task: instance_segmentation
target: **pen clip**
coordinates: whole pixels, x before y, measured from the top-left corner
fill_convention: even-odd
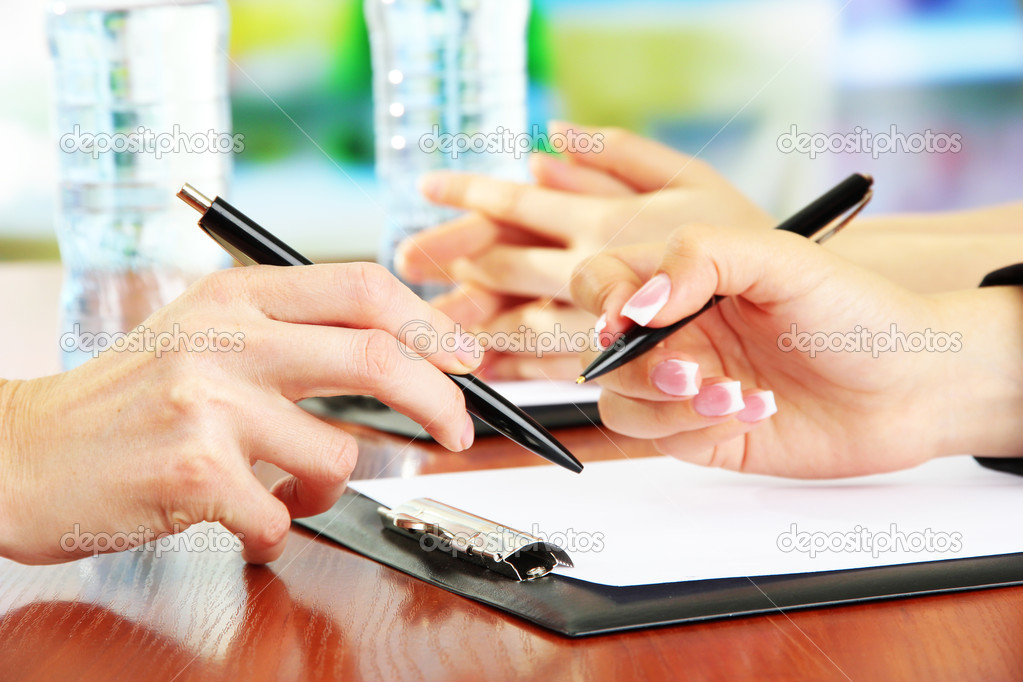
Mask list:
[[[836,224],[829,229],[830,224],[825,226],[821,231],[828,230],[819,237],[811,237],[817,244],[821,244],[835,235],[844,228],[863,210],[873,197],[873,189],[869,189],[861,200],[853,207],[849,213]]]

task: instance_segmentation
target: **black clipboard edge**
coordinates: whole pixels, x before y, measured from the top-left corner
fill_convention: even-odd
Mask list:
[[[707,580],[628,587],[610,587],[553,575],[533,582],[516,582],[481,567],[440,552],[422,552],[415,541],[384,529],[376,513],[378,503],[349,489],[330,512],[295,522],[374,560],[446,590],[512,614],[569,637],[597,635],[651,627],[907,597],[1019,585],[1023,584],[1023,553],[816,573]]]

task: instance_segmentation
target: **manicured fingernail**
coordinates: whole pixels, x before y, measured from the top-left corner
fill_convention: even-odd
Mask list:
[[[671,282],[669,276],[665,273],[660,273],[651,279],[630,298],[623,308],[621,314],[642,326],[648,324],[664,306],[668,301],[671,290]]]
[[[459,334],[458,345],[455,351],[456,358],[464,365],[470,368],[474,368],[479,364],[482,354],[482,350],[473,335],[468,333],[463,332]]]
[[[767,418],[773,415],[777,412],[777,408],[774,395],[772,391],[761,391],[744,396],[745,407],[735,416],[737,420],[750,423],[759,421]]]
[[[594,325],[593,332],[593,339],[595,344],[599,350],[603,350],[607,347],[603,342],[601,338],[602,332],[606,329],[607,323],[607,316],[606,313],[600,316]]]
[[[430,172],[421,176],[418,183],[420,192],[429,199],[436,199],[442,196],[444,185],[444,178],[443,174],[435,172]]]
[[[466,416],[466,420],[461,440],[462,450],[465,450],[471,447],[474,441],[475,429],[471,415],[467,414]]]
[[[699,368],[698,363],[674,359],[670,359],[657,365],[654,369],[651,376],[653,384],[666,394],[679,397],[692,396],[699,394],[699,388],[697,384],[697,375]]]
[[[703,386],[693,400],[693,408],[698,414],[708,417],[719,417],[741,411],[744,407],[740,381],[732,381]]]

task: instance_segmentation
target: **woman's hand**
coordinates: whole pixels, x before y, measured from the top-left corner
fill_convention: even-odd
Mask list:
[[[420,185],[425,196],[434,202],[471,211],[463,217],[410,237],[399,247],[398,272],[410,282],[449,281],[474,284],[493,292],[509,295],[568,300],[568,275],[580,261],[606,248],[665,240],[674,228],[694,221],[745,227],[770,227],[774,221],[704,162],[620,129],[587,129],[555,123],[550,126],[551,134],[589,135],[601,151],[569,152],[562,159],[534,153],[530,164],[540,186],[516,183],[482,176],[438,171],[424,176]]]
[[[692,462],[750,472],[797,477],[850,476],[910,467],[935,456],[966,452],[1002,456],[1023,454],[1023,442],[1014,426],[1023,407],[1023,333],[1023,296],[1018,288],[986,289],[930,298],[905,291],[879,276],[849,264],[813,242],[788,233],[688,226],[675,231],[666,245],[628,247],[596,257],[579,268],[572,283],[577,304],[603,318],[605,344],[635,323],[661,328],[698,310],[715,294],[728,297],[668,339],[666,343],[602,379],[601,415],[607,426],[626,435],[653,440],[658,450]]]
[[[323,513],[339,498],[357,457],[356,443],[349,434],[304,412],[294,401],[313,396],[371,394],[417,421],[444,446],[460,451],[472,444],[473,430],[460,390],[441,372],[466,373],[480,363],[471,338],[464,336],[455,352],[439,351],[424,359],[398,340],[403,325],[418,319],[439,334],[458,335],[454,322],[419,299],[382,268],[368,263],[290,268],[254,267],[219,272],[203,279],[124,339],[132,350],[108,350],[73,371],[41,379],[0,384],[0,554],[28,563],[52,563],[71,560],[104,549],[67,541],[69,532],[138,538],[140,526],[152,536],[178,532],[200,521],[219,522],[242,538],[245,559],[261,564],[281,555],[291,518]],[[292,474],[266,490],[249,468],[257,460],[267,461]]]
[[[769,226],[772,220],[705,163],[620,129],[583,129],[563,123],[551,123],[550,134],[587,135],[600,146],[600,152],[570,152],[559,158],[546,154],[532,154],[529,164],[539,186],[506,182],[482,176],[447,173],[432,174],[423,179],[424,192],[432,200],[473,211],[463,217],[413,236],[401,245],[397,259],[399,272],[410,282],[453,281],[460,286],[432,303],[466,327],[485,336],[499,334],[511,339],[520,327],[555,339],[591,333],[594,318],[568,303],[570,272],[580,262],[608,246],[662,240],[677,226],[693,219],[754,227]],[[489,352],[481,373],[495,379],[574,379],[578,369],[573,350],[563,344],[539,357],[536,348],[526,348],[517,352]]]

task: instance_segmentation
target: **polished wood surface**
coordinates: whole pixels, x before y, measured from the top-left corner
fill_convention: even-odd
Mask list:
[[[82,679],[143,678],[148,680],[403,679],[486,680],[550,679],[625,680],[629,679],[1006,680],[1023,678],[1023,589],[1009,588],[737,619],[570,640],[384,567],[297,527],[292,530],[285,555],[268,567],[246,566],[235,552],[183,551],[169,553],[135,552],[92,558],[61,566],[29,567],[0,561],[0,677],[7,679]],[[466,454],[451,454],[437,447],[355,428],[363,451],[355,478],[535,464],[535,458],[503,440],[485,439]],[[635,443],[592,429],[576,429],[558,434],[584,460],[643,455]]]
[[[132,552],[87,559],[59,566],[31,567],[0,560],[0,680],[67,680],[78,679],[209,680],[341,679],[350,680],[520,680],[524,679],[669,680],[1002,680],[1023,679],[1023,588],[1008,588],[710,622],[571,640],[394,571],[295,527],[283,558],[266,567],[247,566],[234,551]],[[356,478],[537,464],[539,460],[501,438],[482,439],[467,453],[451,454],[435,446],[352,427],[362,449]],[[558,435],[583,461],[653,454],[634,441],[589,428],[562,431]],[[275,473],[261,468],[260,476],[269,481]]]

